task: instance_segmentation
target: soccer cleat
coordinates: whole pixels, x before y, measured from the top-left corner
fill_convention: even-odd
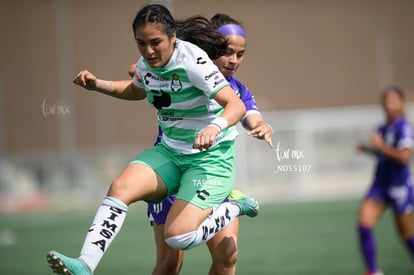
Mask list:
[[[57,274],[62,275],[91,275],[93,274],[89,269],[85,262],[80,259],[67,257],[55,251],[52,251],[47,254],[47,260],[52,271]]]
[[[237,189],[233,189],[229,195],[228,198],[229,203],[235,204],[236,205],[240,208],[240,212],[239,216],[242,215],[246,215],[250,217],[254,217],[258,215],[259,211],[259,205],[257,201],[252,198],[247,197],[247,195]]]
[[[374,272],[367,272],[363,275],[383,275],[385,274],[381,271],[378,271]]]

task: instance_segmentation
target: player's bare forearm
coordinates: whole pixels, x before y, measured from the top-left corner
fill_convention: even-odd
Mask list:
[[[112,90],[105,94],[107,94],[114,97],[126,100],[141,100],[146,98],[146,94],[144,90],[139,88],[135,86],[131,80],[124,80],[122,81],[113,81],[113,85]]]
[[[225,106],[225,108],[223,112],[220,116],[226,119],[228,123],[228,126],[232,126],[236,124],[242,117],[245,113],[245,108],[243,104],[236,101],[229,101]]]
[[[220,116],[221,117],[227,120],[228,126],[232,126],[239,122],[243,116],[246,112],[245,106],[241,100],[237,97],[230,87],[231,86],[226,86],[215,94],[214,99],[225,109]]]
[[[272,138],[273,132],[273,130],[267,122],[263,119],[261,115],[256,113],[257,114],[252,114],[247,116],[244,121],[244,126],[248,129],[250,130],[248,134],[251,136],[256,138],[265,140],[266,143],[272,148],[273,148]]]
[[[107,95],[122,99],[129,100],[141,100],[145,98],[146,94],[144,90],[139,88],[135,86],[131,80],[111,81],[99,79],[94,75],[86,70],[82,70],[84,71],[79,72],[73,81],[77,85],[89,90],[93,90]]]
[[[131,80],[112,81],[108,85],[105,80],[101,80],[97,79],[97,84],[92,90],[117,98],[125,100],[140,100],[145,99],[146,95],[145,91],[136,87]]]
[[[407,164],[410,160],[411,154],[411,150],[408,148],[400,149],[388,146],[389,145],[384,144],[383,145],[378,147],[377,150],[379,151],[386,156],[402,164]]]

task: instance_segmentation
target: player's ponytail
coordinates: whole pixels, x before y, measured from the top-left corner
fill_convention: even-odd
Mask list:
[[[215,26],[212,25],[208,19],[202,16],[195,16],[182,20],[176,20],[177,38],[190,42],[198,46],[207,52],[208,56],[212,59],[216,59],[221,56],[225,55],[227,47],[227,42],[225,38],[217,31]]]

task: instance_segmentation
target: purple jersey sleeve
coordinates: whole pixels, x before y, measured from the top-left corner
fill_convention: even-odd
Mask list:
[[[231,87],[239,98],[241,99],[244,104],[246,108],[246,113],[244,117],[243,117],[241,121],[243,122],[247,116],[248,116],[254,113],[260,114],[260,113],[257,107],[254,97],[247,87],[244,84],[233,77],[231,77],[227,79]]]
[[[235,78],[231,76],[228,80],[230,84],[230,85],[235,92],[243,102],[245,105],[247,113],[249,111],[258,111],[254,97],[247,87],[242,83]]]
[[[399,132],[398,141],[396,145],[396,147],[400,149],[407,148],[411,148],[413,145],[414,139],[413,134],[413,130],[409,122],[404,119],[402,119],[399,123]]]

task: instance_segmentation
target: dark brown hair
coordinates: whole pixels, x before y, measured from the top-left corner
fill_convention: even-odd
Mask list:
[[[210,20],[211,24],[217,28],[224,25],[230,24],[234,24],[238,25],[243,28],[243,26],[240,22],[226,14],[218,13],[217,12]]]
[[[162,25],[164,31],[170,39],[175,33],[178,38],[192,43],[198,46],[205,51],[211,59],[216,59],[225,54],[227,47],[227,42],[223,36],[217,31],[215,26],[212,25],[208,19],[202,16],[195,16],[187,18],[183,20],[174,20],[169,10],[165,6],[157,4],[150,4],[145,6],[138,12],[132,24],[134,34],[135,36],[137,28],[138,28],[147,24],[158,24]]]
[[[396,85],[388,85],[383,88],[381,92],[381,97],[383,101],[385,97],[389,91],[393,91],[394,92],[399,96],[402,101],[405,101],[405,94],[402,88]]]

